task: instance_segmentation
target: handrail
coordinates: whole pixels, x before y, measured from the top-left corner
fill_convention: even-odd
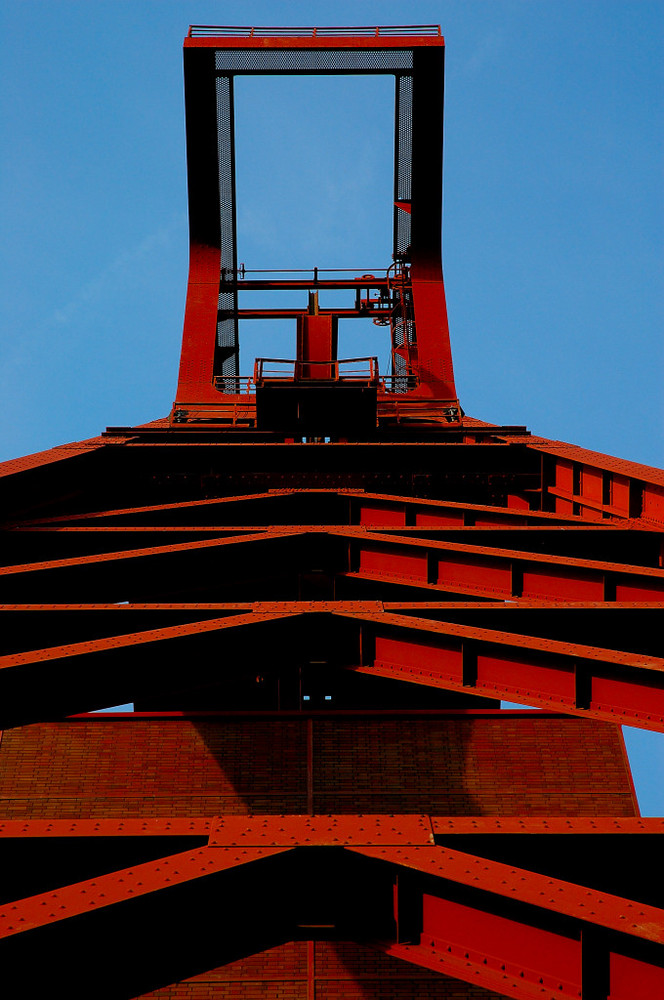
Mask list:
[[[404,395],[417,387],[419,381],[416,375],[409,374],[387,375],[379,376],[377,358],[349,358],[336,363],[352,363],[366,361],[375,362],[375,367],[369,364],[369,372],[366,368],[358,373],[351,370],[340,372],[338,378],[342,381],[346,380],[351,381],[378,382],[381,390],[388,394]],[[294,381],[294,376],[265,373],[262,366],[256,365],[254,376],[228,376],[218,375],[214,377],[213,384],[217,390],[227,395],[251,395],[255,390],[256,382],[267,379],[269,381]],[[292,359],[283,359],[263,358],[255,360],[269,364],[286,364],[294,366],[293,373],[295,373],[297,362]],[[313,362],[298,362],[302,365],[325,365],[330,366],[332,362],[311,361]]]
[[[273,26],[191,25],[188,32],[189,38],[220,37],[254,38],[259,37],[388,37],[407,37],[418,36],[441,37],[441,29],[439,25],[396,25],[374,26],[327,26],[319,27]]]
[[[254,382],[257,386],[266,381],[273,382],[314,382],[318,381],[335,382],[343,382],[347,381],[377,384],[379,379],[378,357],[359,357],[353,358],[322,360],[289,359],[279,358],[255,358]],[[289,366],[290,371],[286,374],[283,373],[283,366]],[[311,370],[317,368],[317,374],[313,374]],[[350,369],[350,365],[362,366]]]
[[[251,394],[254,387],[254,380],[251,376],[221,375],[216,375],[213,379],[213,386],[219,391],[226,394],[237,395]]]
[[[331,273],[329,274],[348,273],[352,273],[359,274],[361,269],[357,268],[326,268],[314,267],[305,269],[285,268],[272,268],[254,269],[246,268],[244,264],[240,264],[235,273],[242,278],[246,274],[313,274],[315,278],[318,274]],[[369,269],[365,269],[367,273],[363,273],[357,278],[358,282],[366,278],[375,278],[376,274],[367,271],[376,272],[382,272],[386,274],[394,265],[390,265],[389,268],[382,267]]]
[[[271,363],[288,364],[327,365],[333,365],[338,366],[350,363],[361,362],[375,363],[377,366],[377,358],[374,356],[364,356],[339,359],[319,360],[313,360],[265,357],[257,358],[256,361],[262,363],[267,362]]]

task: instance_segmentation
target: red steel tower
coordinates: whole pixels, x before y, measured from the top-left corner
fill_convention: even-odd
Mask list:
[[[440,254],[444,42],[437,27],[280,29],[191,28],[184,45],[191,252],[179,385],[171,415],[142,427],[110,427],[100,437],[6,463],[2,475],[0,834],[0,956],[10,996],[90,998],[417,998],[641,1000],[664,996],[664,907],[659,870],[664,821],[640,818],[619,724],[664,731],[664,661],[658,629],[664,597],[664,473],[464,415],[456,398]],[[233,86],[238,74],[388,74],[395,78],[394,239],[389,267],[377,274],[327,270],[251,272],[237,266]],[[293,319],[293,359],[258,358],[251,377],[239,371],[238,323],[255,317]],[[338,357],[338,319],[370,317],[390,333],[391,372],[381,372],[375,357]],[[301,292],[301,308],[243,308],[244,291]],[[347,292],[345,308],[323,306],[329,289]],[[134,713],[93,714],[99,708],[134,701]],[[500,710],[500,698],[534,706],[534,710]]]

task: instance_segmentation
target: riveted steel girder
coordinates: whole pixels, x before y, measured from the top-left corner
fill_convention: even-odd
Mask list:
[[[664,979],[664,910],[433,843],[436,822],[424,816],[228,817],[213,821],[207,848],[171,855],[0,907],[0,948],[8,969],[30,944],[37,944],[47,956],[70,921],[101,958],[99,932],[102,928],[120,943],[132,932],[136,914],[147,923],[144,934],[151,941],[151,924],[162,929],[164,912],[180,931],[185,914],[174,907],[184,887],[198,912],[209,912],[210,893],[221,893],[225,903],[211,922],[221,931],[241,900],[239,920],[249,917],[243,886],[261,887],[252,904],[270,917],[256,922],[265,941],[277,942],[279,934],[298,936],[315,933],[310,917],[310,882],[316,883],[318,934],[349,933],[343,915],[359,904],[363,918],[363,940],[386,953],[520,1000],[536,996],[628,999],[635,984],[660,991]],[[162,970],[150,959],[142,967],[143,982],[164,983]],[[137,982],[129,975],[123,989],[111,976],[114,996],[132,996]],[[85,985],[75,970],[69,970],[71,996],[82,996]],[[53,984],[64,974],[63,962],[53,956],[49,972]],[[273,895],[287,878],[291,888],[288,902]],[[208,949],[190,959],[190,967],[209,959]],[[224,954],[224,944],[218,937],[217,956]],[[252,877],[260,864],[260,884]]]

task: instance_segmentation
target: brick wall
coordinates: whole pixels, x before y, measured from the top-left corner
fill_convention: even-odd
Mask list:
[[[390,958],[370,949],[346,942],[292,942],[264,952],[240,962],[231,963],[185,981],[143,995],[141,999],[168,1000],[212,1000],[218,998],[237,1000],[354,1000],[500,1000],[499,995]]]
[[[103,717],[33,725],[5,731],[0,746],[0,818],[86,818],[136,816],[210,816],[223,813],[304,813],[312,801],[314,813],[419,812],[437,815],[635,815],[635,804],[619,728],[607,724],[543,714],[503,716],[489,714],[381,719],[368,717],[315,719],[310,727],[306,718],[109,719]]]

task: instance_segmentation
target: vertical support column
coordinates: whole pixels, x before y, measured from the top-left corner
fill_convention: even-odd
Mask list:
[[[414,58],[412,115],[412,132],[411,273],[417,344],[419,377],[422,394],[452,400],[456,398],[441,257],[443,118],[444,78],[444,54],[442,49],[415,49]]]
[[[230,392],[235,390],[234,380],[239,374],[238,304],[237,281],[235,166],[234,81],[231,74],[217,75],[215,80],[217,117],[220,207],[220,242],[221,246],[219,308],[214,363],[214,374],[228,380],[221,382],[222,391]]]
[[[237,321],[235,171],[233,75],[216,73],[214,49],[200,51],[184,49],[190,244],[190,261],[176,407],[194,403],[219,402],[219,393],[214,386],[214,376],[222,376],[220,391],[235,392],[239,365],[239,351]]]
[[[309,313],[297,317],[297,362],[295,374],[296,380],[331,380],[335,378],[335,365],[325,362],[335,362],[337,358],[338,326],[337,318],[330,315],[320,315],[318,305],[318,292],[309,292]]]

